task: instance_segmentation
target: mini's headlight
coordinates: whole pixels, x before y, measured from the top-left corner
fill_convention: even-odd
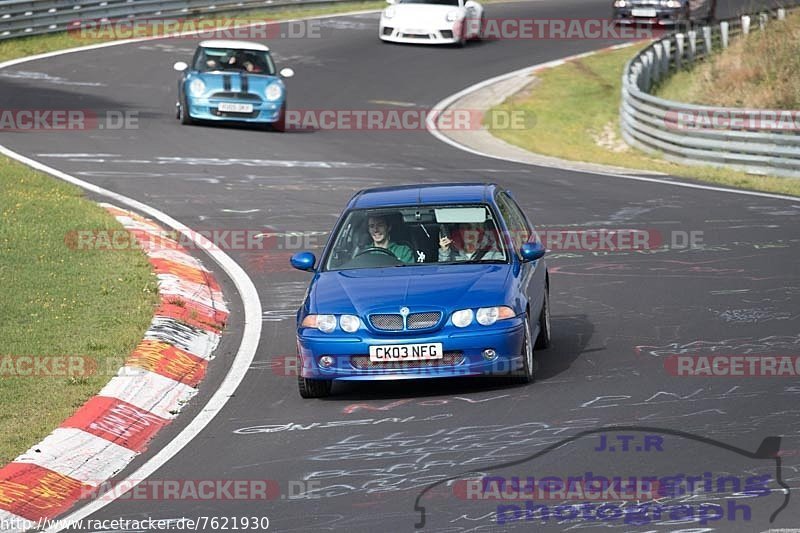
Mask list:
[[[301,325],[303,327],[315,328],[325,333],[330,333],[336,328],[336,317],[333,315],[314,315],[312,314],[305,317]]]
[[[360,326],[360,320],[357,316],[351,315],[342,315],[340,318],[340,325],[342,329],[346,332],[351,333],[357,331]]]
[[[513,310],[506,306],[501,306],[497,307],[490,307],[477,309],[476,320],[479,324],[486,326],[492,325],[499,320],[513,318],[514,314]]]
[[[470,309],[465,309],[454,312],[452,316],[452,321],[455,326],[461,328],[468,326],[472,322],[473,316],[473,311]]]
[[[671,8],[680,8],[682,3],[678,0],[662,0],[661,4],[666,7]]]
[[[626,0],[615,0],[614,5],[614,7],[626,7],[627,3]]]
[[[446,16],[446,20],[449,22],[455,22],[460,16],[460,12],[455,10],[448,12]]]
[[[265,95],[268,100],[273,101],[278,100],[281,96],[283,92],[281,86],[277,83],[270,83],[265,90]]]
[[[189,89],[190,93],[194,96],[200,96],[205,93],[206,87],[202,80],[198,78],[194,78],[189,85]]]
[[[384,10],[383,14],[385,18],[389,19],[393,17],[395,14],[395,8],[393,7],[388,7],[388,8]]]

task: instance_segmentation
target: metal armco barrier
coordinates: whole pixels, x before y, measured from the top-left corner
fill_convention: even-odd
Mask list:
[[[653,43],[628,62],[623,73],[621,111],[622,136],[627,143],[646,152],[660,155],[666,159],[684,164],[723,166],[751,173],[800,178],[800,111],[789,111],[725,108],[689,104],[662,99],[649,94],[655,85],[677,69],[688,67],[711,52],[728,46],[729,38],[755,31],[769,31],[768,17],[764,14],[724,22],[714,27],[705,27],[685,33],[676,33]],[[780,9],[775,15],[782,19],[786,12]]]
[[[138,0],[0,0],[0,40],[5,39],[73,30],[77,30],[88,22],[95,21],[146,18],[181,18],[206,15],[214,13],[276,8],[299,5],[334,4],[344,0]]]

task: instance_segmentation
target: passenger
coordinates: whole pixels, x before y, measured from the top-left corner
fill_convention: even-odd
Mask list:
[[[506,260],[505,255],[498,247],[494,229],[486,230],[483,224],[475,223],[460,224],[458,232],[462,246],[456,250],[456,244],[450,236],[440,233],[438,260],[442,262],[480,260]]]
[[[414,263],[414,256],[411,248],[403,244],[391,242],[390,237],[391,227],[388,223],[386,218],[381,216],[370,216],[368,219],[368,230],[373,241],[372,246],[378,248],[383,248],[388,250],[393,253],[396,258],[403,263]]]

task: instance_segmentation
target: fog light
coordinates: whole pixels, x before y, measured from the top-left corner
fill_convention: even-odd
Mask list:
[[[483,355],[484,359],[491,361],[497,358],[497,353],[492,349],[487,349],[483,350]]]
[[[319,365],[324,368],[329,368],[333,366],[334,362],[334,361],[333,357],[325,355],[327,356],[324,356],[320,357],[319,361]]]

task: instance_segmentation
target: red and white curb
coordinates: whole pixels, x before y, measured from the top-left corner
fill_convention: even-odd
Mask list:
[[[122,470],[137,455],[146,449],[147,442],[179,413],[181,409],[198,391],[197,386],[204,377],[229,315],[220,287],[210,272],[155,223],[132,212],[107,204],[99,204],[107,210],[133,235],[142,235],[143,248],[157,276],[160,304],[144,337],[127,359],[124,365],[102,390],[42,441],[0,469],[0,533],[14,533],[42,525],[43,521],[61,515],[87,494]],[[154,242],[159,242],[158,248],[147,245]]]

